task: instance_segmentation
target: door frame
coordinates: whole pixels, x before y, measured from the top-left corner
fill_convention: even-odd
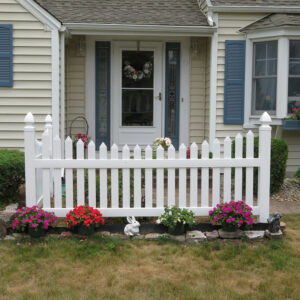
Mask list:
[[[177,42],[181,44],[180,77],[180,108],[179,117],[180,121],[179,134],[179,145],[182,143],[189,145],[190,129],[189,130],[190,117],[190,50],[191,37],[180,37],[172,36],[168,37],[158,36],[113,36],[115,37],[87,35],[86,38],[85,74],[86,85],[85,97],[86,95],[85,108],[86,115],[90,128],[89,134],[94,142],[96,138],[96,118],[95,114],[96,96],[95,90],[96,80],[95,81],[96,75],[95,65],[96,61],[95,56],[95,49],[96,41],[110,41],[112,46],[114,42],[119,41],[158,41],[163,43],[163,52],[162,56],[163,60],[163,86],[162,95],[165,95],[165,65],[166,59],[165,55],[167,42]],[[113,120],[111,111],[111,146],[115,141],[114,133],[112,130]],[[113,67],[114,53],[113,47],[111,47],[111,68]],[[113,82],[112,71],[111,74],[111,95],[113,95]],[[165,129],[165,121],[162,124],[162,132],[164,135]],[[165,117],[165,108],[162,104],[162,113]],[[113,96],[111,96],[111,101],[113,101]]]

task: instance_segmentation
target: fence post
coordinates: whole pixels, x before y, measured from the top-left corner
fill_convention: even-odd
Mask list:
[[[50,159],[54,158],[53,157],[53,132],[52,117],[49,115],[47,115],[45,119],[45,131],[48,130],[48,142],[47,142],[49,147],[48,154]],[[54,171],[52,167],[50,170],[50,195],[53,196],[54,192],[54,188],[53,173]]]
[[[25,160],[25,175],[26,197],[26,206],[32,206],[37,204],[36,193],[36,171],[34,166],[35,154],[35,129],[34,125],[35,119],[30,111],[26,116],[24,120],[25,124],[24,131],[24,138]]]
[[[272,120],[268,113],[264,112],[260,119],[261,125],[259,129],[259,158],[261,159],[262,163],[258,170],[258,195],[259,217],[259,222],[263,223],[267,223],[267,219],[269,216],[270,189],[270,170],[271,148],[271,133],[272,129],[270,125]]]

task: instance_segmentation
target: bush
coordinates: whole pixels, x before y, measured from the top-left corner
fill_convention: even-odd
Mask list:
[[[25,182],[25,172],[24,153],[16,150],[0,150],[0,206],[13,202],[18,200],[19,196],[18,192],[20,185]]]
[[[286,173],[286,167],[288,155],[288,148],[287,144],[284,140],[280,139],[271,139],[271,169],[270,176],[270,190],[271,194],[278,192],[283,184]],[[254,143],[254,157],[257,158],[259,151],[259,138],[255,136]],[[258,169],[254,167],[254,192],[257,193],[258,179]],[[244,136],[243,143],[243,157],[246,158],[246,139]],[[243,168],[243,184],[245,184],[245,176],[246,178],[245,168]],[[235,154],[235,141],[234,140],[232,146],[233,154],[233,158]]]
[[[299,167],[294,176],[294,177],[300,179],[300,169]]]

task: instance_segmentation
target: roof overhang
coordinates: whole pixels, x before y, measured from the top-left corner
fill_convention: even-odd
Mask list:
[[[298,26],[282,26],[278,27],[253,30],[251,30],[242,32],[247,35],[247,38],[252,39],[257,39],[274,38],[284,36],[291,36],[291,37],[295,36],[295,37],[300,35],[300,27]]]
[[[298,6],[229,6],[225,5],[227,6],[209,6],[209,10],[213,12],[219,13],[222,12],[233,13],[237,12],[254,13],[300,13],[300,7]]]
[[[57,30],[64,31],[64,25],[63,27],[60,21],[59,21],[53,16],[34,1],[32,0],[17,0],[18,2],[41,22],[46,25],[52,30],[56,29]]]
[[[213,34],[217,29],[216,27],[204,26],[180,26],[158,25],[138,25],[118,24],[76,23],[64,23],[65,26],[70,34],[77,35],[125,35],[123,34],[134,36],[134,35],[161,36],[209,36]]]

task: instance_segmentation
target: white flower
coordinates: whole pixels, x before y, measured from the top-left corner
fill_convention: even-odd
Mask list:
[[[168,145],[168,148],[171,144],[171,140],[169,138],[165,138],[165,143],[167,147]]]
[[[169,215],[172,215],[172,211],[169,211]]]
[[[156,221],[156,224],[160,224],[161,222],[160,218],[159,220],[158,218]]]
[[[183,220],[183,224],[186,224],[185,220],[184,222]]]

